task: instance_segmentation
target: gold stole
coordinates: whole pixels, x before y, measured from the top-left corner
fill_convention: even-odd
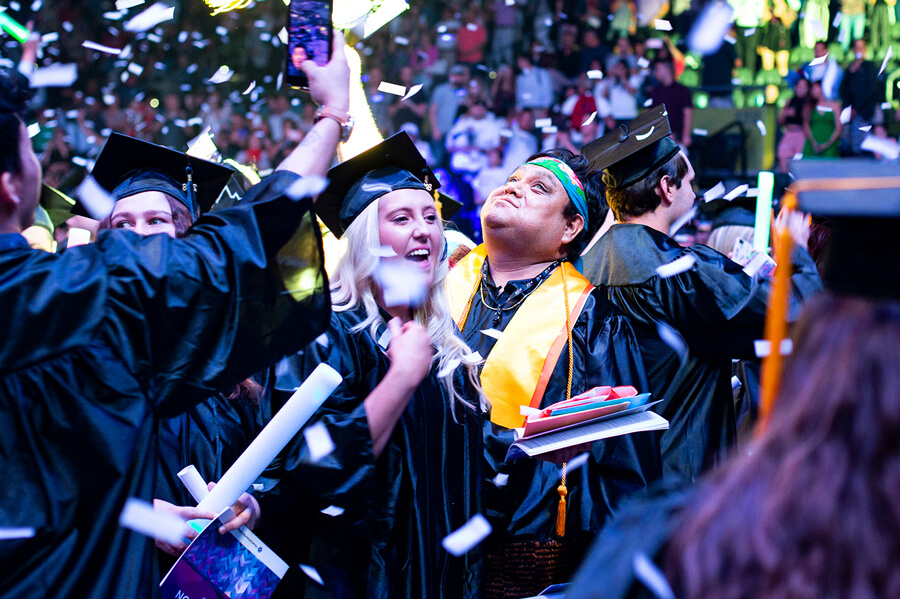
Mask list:
[[[507,428],[522,427],[525,418],[520,411],[521,406],[539,407],[553,370],[567,342],[566,320],[562,269],[566,269],[567,285],[571,310],[570,319],[574,325],[593,286],[568,262],[563,262],[519,307],[488,356],[481,372],[481,385],[492,405],[491,422]],[[465,324],[461,319],[470,300],[474,301],[478,290],[475,285],[480,283],[480,274],[486,255],[484,246],[480,245],[449,271],[447,288],[453,317],[461,331]]]

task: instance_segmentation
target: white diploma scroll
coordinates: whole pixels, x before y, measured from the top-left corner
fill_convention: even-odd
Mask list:
[[[209,493],[208,486],[194,465],[192,464],[179,471],[177,475],[196,502],[200,503]]]
[[[297,433],[342,381],[341,375],[327,364],[320,364],[296,391],[223,476],[214,488],[200,502],[197,507],[217,514],[234,504]]]

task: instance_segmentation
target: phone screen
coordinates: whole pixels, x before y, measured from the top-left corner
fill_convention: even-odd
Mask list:
[[[332,39],[332,0],[291,0],[288,13],[288,41],[286,65],[286,83],[291,86],[306,89],[308,85],[307,77],[298,66],[305,60],[312,60],[320,66],[329,62]]]

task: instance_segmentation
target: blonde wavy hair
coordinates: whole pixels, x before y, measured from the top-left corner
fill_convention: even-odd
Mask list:
[[[380,259],[374,251],[381,247],[378,213],[379,200],[374,200],[347,228],[344,235],[348,243],[347,250],[340,260],[331,283],[331,296],[334,312],[354,310],[361,304],[365,309],[368,318],[350,330],[357,331],[368,329],[371,336],[376,339],[378,325],[384,324],[375,297],[378,284],[375,280],[375,275]],[[465,374],[478,396],[480,410],[487,411],[490,405],[479,384],[477,365],[463,360],[472,351],[458,335],[456,325],[451,315],[445,287],[445,279],[449,270],[449,260],[443,259],[437,264],[432,282],[423,303],[412,309],[412,318],[426,329],[437,349],[432,361],[440,372],[456,361],[466,370]],[[455,369],[451,369],[442,379],[451,400],[451,409],[455,421],[458,407],[476,410],[475,406],[460,394],[453,381]]]

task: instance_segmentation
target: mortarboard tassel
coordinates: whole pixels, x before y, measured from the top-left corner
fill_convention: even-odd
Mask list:
[[[556,524],[556,533],[557,537],[562,538],[565,536],[566,516],[566,500],[567,492],[566,481],[567,463],[563,463],[562,468],[562,474],[561,483],[557,490],[560,496]]]
[[[568,299],[568,288],[564,265],[560,265],[563,287],[564,306],[566,317],[566,328],[568,344],[568,370],[566,396],[566,400],[571,399],[571,391],[573,375],[574,361],[573,349],[572,328],[570,320],[570,309]],[[556,524],[556,536],[562,539],[565,535],[566,505],[567,488],[566,486],[567,462],[562,463],[562,470],[561,483],[557,489],[560,496]]]

